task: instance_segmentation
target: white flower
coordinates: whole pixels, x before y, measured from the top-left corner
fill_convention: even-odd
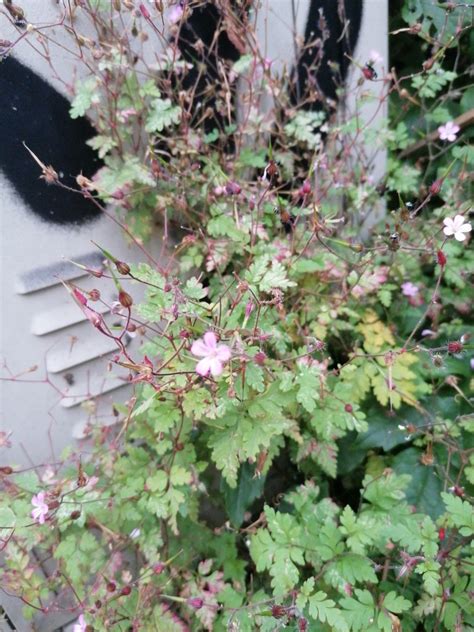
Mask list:
[[[73,627],[73,632],[85,632],[87,628],[87,624],[85,621],[84,616],[82,613],[76,623],[75,623]]]
[[[453,218],[445,218],[443,222],[445,226],[443,230],[444,234],[448,236],[454,236],[457,241],[464,241],[466,237],[466,233],[470,232],[472,229],[472,225],[464,220],[464,217],[459,214]]]
[[[448,121],[445,125],[438,127],[438,132],[440,140],[446,140],[452,142],[456,140],[456,134],[460,131],[460,127],[452,121]]]
[[[205,334],[203,339],[200,339],[194,342],[191,348],[191,354],[202,358],[196,366],[196,372],[202,376],[207,376],[210,372],[214,378],[223,372],[223,364],[231,358],[231,350],[227,345],[223,344],[217,345],[217,339],[214,332],[210,331]]]

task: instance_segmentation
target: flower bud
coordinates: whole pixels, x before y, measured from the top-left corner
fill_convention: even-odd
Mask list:
[[[203,603],[203,599],[196,597],[192,597],[194,598],[188,598],[187,603],[187,605],[195,609],[196,610],[198,610],[203,607],[204,601]]]
[[[113,592],[116,590],[116,586],[115,582],[111,581],[106,584],[106,588],[107,592]]]
[[[100,299],[101,295],[99,290],[97,289],[92,289],[89,293],[89,298],[93,301],[97,301]]]
[[[438,531],[438,537],[440,541],[443,541],[445,539],[446,533],[445,529],[444,527],[440,527]]]
[[[142,2],[139,6],[139,8],[140,12],[145,19],[150,20],[151,18],[151,16],[148,10],[144,4]]]
[[[116,260],[118,261],[115,261],[115,265],[119,273],[125,276],[130,274],[130,267],[127,263],[120,261]]]
[[[447,347],[449,355],[450,354],[457,354],[462,352],[463,350],[463,344],[459,341],[453,341],[448,343]]]
[[[132,591],[132,590],[131,586],[125,586],[121,589],[120,594],[123,596],[129,596]]]
[[[347,413],[352,413],[353,411],[353,407],[350,403],[346,403],[344,409]]]
[[[0,467],[0,474],[5,475],[11,475],[13,472],[13,468],[9,466],[2,466],[4,467]]]
[[[225,190],[228,195],[236,195],[240,194],[241,190],[241,188],[239,184],[233,181],[229,181],[225,186]]]
[[[310,194],[312,190],[310,181],[309,180],[305,180],[301,188],[303,194],[306,195]]]
[[[122,289],[119,293],[118,298],[119,302],[122,306],[126,308],[130,308],[133,304],[133,300],[131,296],[128,293],[123,290]]]
[[[436,195],[440,193],[442,187],[443,181],[441,178],[434,180],[429,189],[430,194],[432,195]]]
[[[86,306],[87,304],[87,300],[85,296],[80,291],[75,288],[72,291],[73,294],[76,299],[81,305]]]
[[[70,517],[71,520],[75,520],[79,518],[81,514],[82,513],[78,510],[74,510],[76,511],[71,512]]]
[[[286,608],[282,605],[278,604],[274,604],[271,609],[272,616],[277,619],[285,616],[287,612],[287,608]]]
[[[162,573],[166,567],[165,563],[159,562],[155,564],[154,564],[152,568],[154,574],[158,575]]]
[[[443,267],[446,265],[447,261],[447,260],[446,256],[442,250],[438,250],[437,255],[437,261],[440,266]]]
[[[254,357],[254,361],[255,361],[257,365],[262,366],[265,362],[267,358],[266,354],[262,351],[258,351],[255,355]]]
[[[245,318],[248,319],[253,311],[254,309],[254,305],[252,301],[248,301],[245,308]]]

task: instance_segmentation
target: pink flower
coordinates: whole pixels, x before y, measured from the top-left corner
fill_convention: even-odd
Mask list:
[[[369,54],[369,58],[370,62],[374,65],[378,63],[381,64],[383,63],[383,58],[381,54],[376,50],[371,50]]]
[[[183,15],[184,11],[184,10],[182,5],[180,1],[179,3],[171,8],[168,14],[168,20],[170,24],[174,24],[180,21]]]
[[[33,496],[31,501],[34,508],[31,513],[32,517],[34,521],[44,525],[45,517],[48,513],[49,509],[47,504],[45,501],[45,492],[39,492],[38,494]]]
[[[466,237],[466,233],[470,232],[472,229],[472,225],[464,220],[464,217],[459,214],[453,218],[445,218],[443,222],[445,226],[443,229],[444,234],[448,236],[454,236],[457,241],[464,241]]]
[[[87,623],[85,621],[84,616],[82,613],[76,623],[75,623],[73,627],[73,632],[86,632],[87,627]]]
[[[438,127],[438,132],[440,140],[446,140],[452,142],[456,140],[456,134],[460,131],[460,127],[452,121],[448,121],[445,125]]]
[[[410,282],[406,282],[401,285],[403,295],[409,297],[415,297],[419,292],[419,288],[414,284]]]
[[[203,339],[200,339],[194,342],[191,348],[191,354],[202,358],[196,366],[196,372],[202,376],[207,376],[210,372],[214,378],[223,372],[223,363],[227,362],[231,356],[231,350],[227,345],[221,344],[217,345],[217,339],[214,333],[211,331],[205,334]]]
[[[10,435],[12,434],[10,430],[7,434],[7,432],[1,431],[0,434],[0,448],[3,447],[10,448],[12,444],[10,440],[9,439]]]

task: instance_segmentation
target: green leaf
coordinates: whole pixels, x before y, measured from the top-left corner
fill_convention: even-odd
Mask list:
[[[375,618],[375,607],[373,598],[370,592],[367,590],[354,589],[354,594],[356,598],[344,598],[340,600],[340,604],[345,611],[345,618],[350,624],[351,630],[356,632],[369,630]]]
[[[316,402],[319,398],[320,382],[318,373],[310,367],[302,366],[299,369],[299,373],[296,378],[295,381],[299,388],[295,399],[304,407],[306,411],[310,413],[314,411],[316,407]]]
[[[383,607],[392,612],[397,614],[405,611],[411,608],[412,606],[411,602],[403,597],[396,594],[393,590],[384,597],[383,603]]]
[[[329,599],[326,593],[322,591],[319,591],[310,597],[309,598],[309,613],[312,618],[323,623],[327,623],[332,626],[335,631],[340,632],[348,632],[350,629],[340,609],[335,606],[335,602],[333,600]]]
[[[399,474],[407,474],[411,476],[411,480],[406,492],[406,499],[408,503],[415,506],[417,511],[427,513],[431,518],[436,519],[442,512],[441,498],[440,496],[443,484],[433,467],[424,465],[421,461],[422,451],[415,448],[409,448],[399,453],[392,461],[392,466],[395,472]]]
[[[236,488],[231,488],[223,478],[221,482],[221,489],[224,495],[225,506],[228,516],[235,527],[240,527],[244,519],[245,511],[250,507],[254,500],[262,496],[265,480],[265,476],[260,476],[255,474],[255,467],[246,462],[240,467],[237,484]]]
[[[463,500],[457,496],[443,492],[441,495],[443,502],[445,503],[449,518],[450,523],[459,529],[460,534],[465,537],[468,537],[474,534],[474,512],[472,506],[469,502]]]
[[[97,92],[98,84],[96,78],[91,78],[85,81],[79,82],[76,85],[76,95],[71,104],[71,107],[69,113],[71,118],[75,119],[84,116],[93,103],[99,103],[99,96]]]
[[[179,106],[173,106],[170,99],[165,99],[157,98],[152,103],[151,110],[147,118],[145,129],[148,133],[162,132],[164,129],[180,122],[181,114],[181,110]]]
[[[331,565],[331,570],[337,572],[346,583],[353,584],[363,582],[377,583],[378,579],[374,570],[373,565],[369,559],[365,557],[353,554],[343,554],[340,558],[336,559]]]
[[[363,515],[357,517],[350,506],[346,506],[340,517],[340,532],[347,537],[347,545],[354,553],[364,554],[367,548],[373,541],[377,535],[376,525],[375,521],[370,518]]]

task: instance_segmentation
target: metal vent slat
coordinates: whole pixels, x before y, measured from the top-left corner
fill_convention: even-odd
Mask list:
[[[19,275],[16,281],[15,291],[19,294],[29,294],[58,284],[62,280],[71,280],[79,278],[86,274],[83,270],[69,261],[61,261],[56,263],[30,270]],[[94,252],[88,254],[72,258],[75,262],[95,270],[100,270],[102,267],[103,256],[98,252]]]
[[[70,300],[69,303],[37,314],[32,318],[31,327],[31,332],[35,335],[40,336],[60,330],[72,325],[85,321],[86,317],[79,307]],[[102,314],[108,313],[109,309],[106,305],[99,303],[94,303],[94,310]]]

